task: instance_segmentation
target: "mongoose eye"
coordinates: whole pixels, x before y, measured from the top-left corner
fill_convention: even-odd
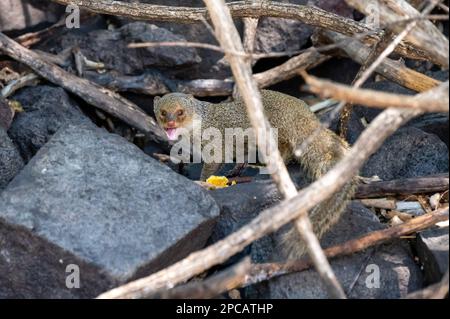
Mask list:
[[[182,110],[178,110],[177,112],[177,116],[182,116],[184,113],[184,111]]]
[[[164,118],[167,114],[168,113],[164,110],[163,111],[162,109],[161,114]]]

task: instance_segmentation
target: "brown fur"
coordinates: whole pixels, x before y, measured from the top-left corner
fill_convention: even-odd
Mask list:
[[[176,120],[178,127],[190,128],[194,114],[202,119],[202,131],[209,127],[214,127],[220,130],[223,135],[225,128],[239,128],[246,129],[252,127],[247,117],[245,105],[241,99],[231,102],[215,104],[199,101],[189,95],[173,93],[155,101],[155,113],[158,123],[164,128],[166,124],[166,118],[160,113],[173,114],[181,108],[185,116]],[[319,127],[320,123],[304,102],[296,98],[275,91],[263,90],[261,94],[265,113],[272,127],[278,128],[279,150],[286,163],[293,159],[294,150]],[[348,148],[347,143],[330,130],[322,129],[309,145],[302,156],[297,159],[312,179],[318,179],[335,165],[343,156]],[[315,233],[320,237],[338,220],[355,191],[356,177],[344,187],[341,191],[313,209],[310,213],[311,219]],[[300,258],[305,252],[305,247],[300,241],[296,230],[292,228],[284,237],[284,245],[290,258]],[[201,179],[204,180],[218,170],[222,164],[205,164],[202,173]]]

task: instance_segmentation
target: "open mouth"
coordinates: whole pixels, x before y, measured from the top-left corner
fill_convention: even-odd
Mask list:
[[[168,139],[172,141],[177,140],[178,136],[178,128],[165,128],[166,133],[168,137]]]

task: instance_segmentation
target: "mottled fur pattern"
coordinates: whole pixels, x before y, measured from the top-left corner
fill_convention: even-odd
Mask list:
[[[225,128],[239,128],[246,129],[251,127],[244,103],[241,99],[231,102],[226,102],[215,104],[200,101],[189,95],[177,93],[171,93],[155,101],[155,115],[160,126],[165,127],[167,114],[174,114],[180,109],[184,109],[183,118],[177,119],[177,127],[192,129],[192,118],[195,113],[202,121],[201,132],[210,126],[219,129],[224,137]],[[321,124],[304,102],[296,98],[274,91],[262,90],[261,94],[265,113],[271,126],[278,129],[278,142],[280,153],[286,163],[294,159],[293,155],[295,148],[311,135]],[[310,177],[315,180],[332,168],[344,155],[348,148],[348,144],[333,132],[327,129],[322,129],[308,146],[302,156],[296,160],[300,163]],[[344,210],[348,201],[355,193],[356,177],[338,193],[313,209],[310,214],[315,233],[320,237],[337,221]],[[305,247],[300,241],[296,230],[292,228],[284,237],[283,243],[290,258],[300,258],[305,252]],[[201,176],[202,181],[212,175],[222,166],[219,164],[205,164]],[[162,116],[163,111],[166,117]]]

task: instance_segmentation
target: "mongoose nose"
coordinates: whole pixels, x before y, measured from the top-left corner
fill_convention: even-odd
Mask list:
[[[170,128],[172,128],[176,127],[176,122],[172,120],[172,121],[167,122],[167,126]]]

